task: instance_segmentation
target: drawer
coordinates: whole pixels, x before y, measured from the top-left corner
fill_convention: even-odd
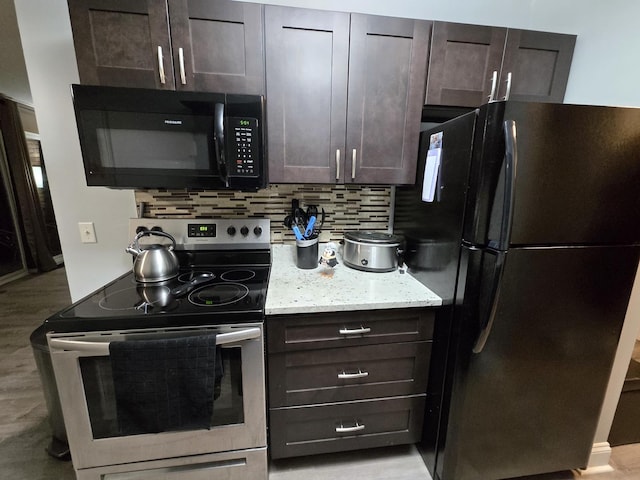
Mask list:
[[[262,448],[201,455],[115,465],[86,469],[76,470],[76,480],[123,480],[127,479],[144,480],[231,480],[266,479],[268,475],[267,456],[267,448]]]
[[[267,320],[267,349],[268,353],[287,351],[387,343],[423,341],[432,339],[435,310],[417,309],[402,309],[344,312],[325,314],[269,316]]]
[[[270,410],[270,454],[272,458],[281,458],[404,444],[415,443],[420,440],[424,411],[425,395],[390,398],[316,406],[280,408]]]
[[[364,346],[277,353],[268,356],[268,375],[270,408],[277,407],[364,399],[425,393],[427,384],[431,351],[431,342],[414,342],[412,343],[368,345]]]

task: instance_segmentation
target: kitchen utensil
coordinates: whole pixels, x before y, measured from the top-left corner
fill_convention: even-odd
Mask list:
[[[304,237],[299,228],[298,225],[293,225],[292,229],[297,240],[304,240]]]
[[[393,271],[398,267],[398,263],[402,252],[401,247],[403,241],[402,237],[388,233],[372,231],[351,231],[344,233],[344,246],[343,259],[345,264],[350,267],[355,269],[372,272],[388,272]]]
[[[155,230],[143,230],[136,235],[132,242],[126,249],[127,252],[132,254],[135,258],[133,268],[134,277],[136,281],[142,283],[163,281],[174,277],[178,274],[179,268],[179,261],[173,250],[175,249],[176,243],[174,237],[167,233]],[[139,240],[145,236],[159,236],[167,238],[172,241],[172,245],[154,244],[150,244],[142,249],[139,244]]]
[[[305,230],[304,237],[307,238],[311,237],[313,233],[314,227],[316,221],[316,217],[315,216],[311,216],[308,222]]]
[[[215,275],[212,273],[203,273],[195,276],[184,284],[174,288],[171,290],[171,294],[175,297],[181,297],[187,294],[200,285],[207,282],[211,281],[215,279]]]

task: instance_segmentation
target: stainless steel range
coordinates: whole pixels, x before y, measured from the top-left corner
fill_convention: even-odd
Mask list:
[[[46,320],[45,327],[73,463],[78,480],[163,478],[252,479],[267,478],[263,323],[265,298],[271,258],[268,220],[133,219],[130,223],[131,238],[142,229],[157,229],[175,237],[180,270],[176,277],[160,282],[136,283],[132,272],[126,274]]]

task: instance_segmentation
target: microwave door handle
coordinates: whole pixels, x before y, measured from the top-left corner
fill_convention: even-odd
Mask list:
[[[87,354],[91,356],[109,356],[109,342],[73,340],[55,338],[49,338],[49,345],[52,350],[65,350],[78,352]],[[244,329],[216,335],[216,346],[241,342],[261,337],[260,329],[256,327]]]
[[[224,121],[224,103],[215,103],[214,128],[214,139],[217,163],[220,176],[226,187],[229,188],[229,182],[227,166],[225,155]]]

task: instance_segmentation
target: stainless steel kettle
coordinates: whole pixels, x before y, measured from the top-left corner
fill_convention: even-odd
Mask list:
[[[133,272],[136,281],[144,283],[165,281],[178,275],[179,269],[179,261],[174,251],[176,244],[174,237],[167,233],[161,231],[149,230],[145,230],[138,233],[126,250],[134,256]],[[169,238],[173,245],[151,244],[141,249],[139,245],[139,239],[145,236],[150,236],[153,235]]]

